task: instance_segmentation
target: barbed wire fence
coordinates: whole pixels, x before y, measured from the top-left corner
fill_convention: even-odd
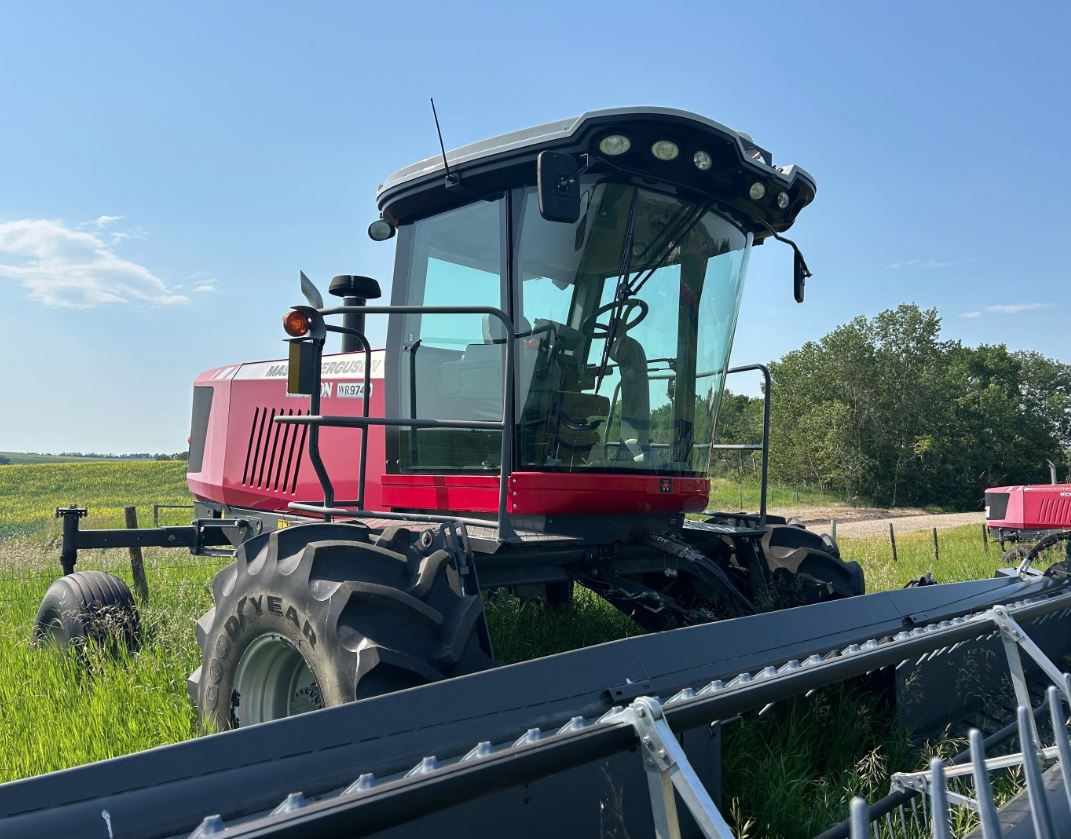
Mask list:
[[[13,527],[0,528],[0,621],[11,622],[25,617],[21,612],[39,602],[51,584],[63,574],[60,564],[61,537],[59,521],[44,520]],[[167,588],[180,585],[207,585],[215,574],[231,561],[227,556],[193,554],[188,551],[170,548],[143,548],[142,553],[150,590],[150,604],[153,600],[152,593],[165,596]],[[134,578],[130,552],[125,548],[79,550],[76,570],[108,572],[121,578],[134,588]],[[138,508],[142,526],[187,525],[192,517],[192,505],[153,504]],[[115,510],[110,508],[97,510],[106,523],[98,526],[114,526]]]

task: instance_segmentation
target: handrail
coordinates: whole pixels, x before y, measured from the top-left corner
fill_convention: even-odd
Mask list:
[[[712,448],[750,451],[761,450],[760,516],[759,522],[762,526],[766,525],[768,472],[769,458],[769,439],[771,392],[771,377],[768,367],[762,364],[752,364],[731,368],[726,371],[726,376],[736,373],[758,371],[763,374],[764,382],[764,399],[763,412],[762,439],[760,444],[711,444]]]
[[[325,323],[325,330],[351,336],[357,339],[364,354],[364,380],[362,396],[363,412],[363,417],[367,418],[369,414],[370,402],[370,383],[371,349],[370,344],[362,331],[352,327],[329,325]],[[363,466],[367,458],[367,427],[362,431],[361,438],[360,462],[362,465],[359,472],[357,506],[363,509],[364,505],[366,484],[366,470]],[[324,505],[327,506],[327,498]]]
[[[739,444],[694,444],[692,448],[705,445],[714,450],[761,451],[760,524],[766,525],[767,487],[769,454],[770,397],[771,387],[771,378],[768,367],[762,364],[751,364],[724,370],[724,376],[742,372],[761,371],[764,378],[764,399],[762,439],[761,443]],[[603,431],[603,444],[607,445],[614,409],[619,395],[621,383],[620,380],[615,387],[606,424]],[[677,375],[675,371],[671,373],[660,373],[648,376],[650,380],[672,379]],[[713,370],[697,374],[697,378],[718,374],[723,371]],[[711,435],[712,440],[717,428],[713,428]]]
[[[367,431],[370,426],[424,428],[446,428],[502,431],[497,526],[500,538],[517,538],[508,511],[508,480],[512,470],[514,416],[513,393],[514,388],[515,340],[504,341],[506,356],[504,368],[502,421],[441,420],[414,418],[369,417],[368,413],[371,370],[371,351],[365,335],[353,329],[324,324],[325,331],[357,335],[362,343],[365,357],[363,415],[359,417],[320,415],[320,401],[321,365],[316,365],[315,385],[312,389],[309,416],[277,416],[274,422],[310,426],[309,443],[310,458],[324,493],[323,507],[300,502],[291,502],[288,508],[305,512],[318,512],[328,520],[335,515],[368,514],[391,518],[410,517],[407,513],[365,511],[364,493],[367,464]],[[358,502],[356,511],[336,507],[333,484],[320,456],[318,431],[322,427],[362,428],[362,453],[359,476]],[[484,306],[343,306],[314,309],[321,318],[341,314],[480,314],[494,317],[502,323],[506,335],[512,336],[516,333],[513,321],[502,309]],[[457,516],[441,517],[448,521],[462,520]],[[322,354],[322,339],[317,342]]]
[[[482,430],[500,430],[504,428],[503,421],[482,421],[422,419],[366,417],[357,417],[341,415],[284,415],[276,418],[277,422],[284,424],[313,425],[326,427],[364,428],[370,426],[388,426],[409,427],[417,429],[424,428],[471,429]]]
[[[500,537],[516,537],[508,512],[508,479],[512,471],[514,414],[513,395],[514,384],[515,340],[502,341],[506,351],[503,390],[503,419],[499,421],[440,420],[413,418],[377,418],[368,416],[371,367],[371,350],[364,335],[348,328],[325,324],[326,331],[358,334],[365,355],[364,376],[364,408],[362,417],[323,416],[319,414],[321,369],[317,364],[315,385],[311,398],[309,416],[276,416],[275,422],[310,426],[309,442],[310,458],[325,495],[322,509],[306,504],[296,508],[292,502],[289,508],[321,512],[329,520],[340,508],[334,506],[334,489],[319,452],[319,427],[346,427],[362,429],[362,453],[359,478],[358,511],[365,513],[366,440],[368,426],[423,428],[446,428],[502,431],[497,525]],[[322,317],[340,314],[482,314],[494,317],[502,323],[508,336],[515,336],[514,323],[502,309],[482,306],[336,306],[314,310]],[[763,434],[760,444],[710,444],[711,449],[761,451],[760,524],[765,526],[767,501],[771,376],[766,365],[752,364],[726,369],[725,376],[741,372],[760,371],[764,378]]]

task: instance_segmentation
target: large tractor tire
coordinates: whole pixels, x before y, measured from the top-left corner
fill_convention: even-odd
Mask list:
[[[806,529],[800,524],[784,523],[768,523],[766,532],[761,541],[762,551],[775,586],[782,600],[782,605],[801,605],[865,594],[865,579],[863,569],[857,562],[841,560],[838,546],[830,537],[818,534]]]
[[[482,625],[482,602],[479,596],[462,594],[459,574],[437,538],[402,527],[389,528],[379,534],[355,524],[314,524],[287,528],[250,539],[239,548],[235,563],[218,574],[213,583],[215,607],[197,621],[196,632],[202,651],[202,665],[189,677],[188,688],[206,728],[219,730],[240,727],[394,691],[493,666]]]

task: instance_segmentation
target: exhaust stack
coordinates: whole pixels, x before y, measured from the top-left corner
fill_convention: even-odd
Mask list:
[[[377,281],[370,277],[355,275],[337,275],[330,281],[329,293],[341,298],[344,306],[364,306],[368,300],[381,298],[381,290]],[[365,333],[365,318],[364,313],[345,313],[342,326]],[[361,349],[354,335],[342,334],[342,352],[352,352]]]

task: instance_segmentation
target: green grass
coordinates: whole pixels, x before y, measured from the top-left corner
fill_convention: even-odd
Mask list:
[[[6,466],[0,472],[0,782],[196,737],[195,713],[185,694],[185,678],[200,662],[191,622],[211,606],[210,579],[227,560],[195,557],[180,551],[146,550],[151,602],[141,611],[146,631],[143,650],[118,660],[91,652],[91,667],[28,644],[37,603],[58,571],[58,526],[51,509],[73,501],[91,507],[90,526],[120,526],[123,504],[137,503],[144,523],[149,523],[151,503],[187,503],[182,462],[121,462]],[[726,727],[724,744],[726,808],[739,831],[751,836],[809,836],[845,816],[851,793],[879,796],[887,790],[888,772],[921,767],[919,750],[889,725],[870,697],[839,686],[809,700],[780,703],[762,718],[752,714]],[[554,615],[537,604],[498,594],[488,597],[487,612],[499,658],[511,662],[624,637],[641,631],[630,621],[589,591],[580,589],[568,611]],[[899,560],[894,566],[885,537],[842,541],[844,557],[862,562],[870,591],[898,587],[932,569],[940,582],[991,576],[1001,559],[995,545],[985,553],[977,527],[941,532],[941,560],[935,567],[929,532],[898,536]],[[130,580],[126,551],[86,551],[80,555],[80,567],[108,570]],[[825,505],[829,499],[812,493],[799,503]]]
[[[863,567],[868,591],[897,589],[931,571],[938,582],[950,582],[992,577],[995,569],[1002,566],[1002,552],[996,543],[984,544],[979,526],[971,525],[938,532],[939,560],[935,561],[931,530],[896,535],[897,561],[893,562],[891,546],[887,535],[841,540],[840,544],[844,558],[859,562]]]
[[[123,505],[138,505],[143,524],[151,524],[151,504],[192,504],[185,486],[185,463],[177,461],[89,461],[76,463],[14,464],[0,467],[0,541],[42,531],[49,535],[59,534],[59,522],[51,518],[55,508],[73,503],[88,508],[90,516],[82,524],[87,527],[113,527],[123,525]]]
[[[111,757],[196,736],[195,713],[185,694],[185,678],[199,663],[199,651],[193,637],[190,616],[202,614],[212,603],[207,582],[221,563],[201,563],[201,567],[174,567],[175,556],[152,550],[146,556],[152,599],[150,607],[142,610],[144,646],[138,654],[117,659],[92,646],[88,650],[89,668],[74,657],[31,647],[28,641],[37,604],[55,573],[41,575],[39,567],[10,569],[13,563],[5,562],[5,579],[0,585],[0,709],[0,782]],[[115,563],[87,557],[87,566],[111,570],[129,579],[124,552],[116,552]],[[40,558],[56,559],[53,551]]]
[[[725,727],[723,748],[724,800],[734,803],[729,809],[736,814],[736,833],[754,836],[814,836],[847,816],[847,802],[856,794],[874,801],[887,793],[889,772],[916,768],[918,761],[917,750],[893,724],[887,710],[880,707],[874,693],[866,693],[857,686],[841,684],[826,689],[807,699],[780,703],[762,717],[751,715]]]
[[[55,463],[79,463],[104,461],[109,462],[120,460],[119,458],[97,457],[80,457],[22,452],[6,452],[0,451],[0,457],[6,458],[12,465]]]
[[[725,512],[754,511],[759,510],[760,500],[760,485],[758,481],[750,478],[738,482],[730,478],[711,478],[711,487],[709,509]],[[823,507],[834,506],[845,503],[843,496],[824,492],[812,487],[769,484],[767,496],[767,508],[772,511],[780,509],[796,507]]]
[[[143,524],[151,524],[152,503],[190,504],[185,485],[185,463],[142,461],[82,461],[75,463],[16,464],[0,467],[0,709],[0,782],[191,738],[195,733],[193,710],[185,696],[185,678],[198,664],[199,653],[189,621],[212,605],[208,581],[226,560],[195,557],[178,551],[148,550],[145,555],[152,596],[150,606],[142,611],[146,643],[139,654],[118,661],[91,651],[91,667],[28,645],[36,608],[48,586],[59,574],[59,522],[51,517],[55,507],[73,502],[89,508],[88,527],[115,527],[123,525],[123,505],[137,504]],[[81,551],[79,568],[108,570],[130,581],[126,551]]]

